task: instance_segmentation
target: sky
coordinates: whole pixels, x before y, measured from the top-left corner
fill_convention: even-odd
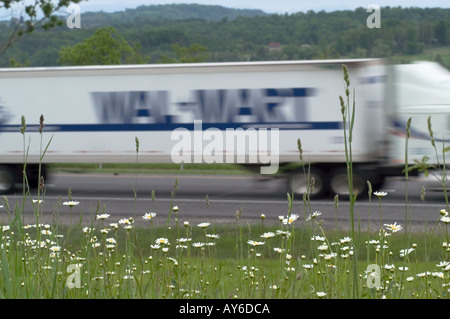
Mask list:
[[[398,7],[396,6],[407,7],[431,7],[450,8],[450,0],[351,0],[340,1],[330,0],[185,0],[92,0],[88,0],[80,3],[81,12],[96,11],[103,11],[108,12],[121,11],[127,8],[135,8],[140,5],[151,5],[181,3],[194,3],[212,5],[219,5],[230,8],[249,9],[260,9],[267,13],[275,13],[282,14],[286,13],[305,12],[309,10],[318,11],[323,10],[327,11],[346,10],[353,10],[358,7],[367,8],[369,4],[376,4],[381,7],[385,6]]]

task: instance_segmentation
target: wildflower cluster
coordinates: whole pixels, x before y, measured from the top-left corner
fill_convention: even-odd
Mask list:
[[[88,226],[70,227],[66,235],[61,235],[62,230],[58,225],[42,224],[25,225],[18,228],[7,225],[0,226],[1,235],[0,250],[12,258],[4,259],[0,272],[8,271],[16,260],[15,256],[21,256],[24,272],[20,277],[22,288],[10,294],[17,297],[24,297],[30,295],[39,295],[40,284],[34,279],[54,284],[54,289],[47,289],[50,295],[43,296],[51,298],[58,297],[99,297],[95,293],[102,292],[101,298],[115,298],[119,297],[132,298],[144,296],[141,287],[155,287],[144,292],[146,297],[200,297],[208,294],[213,285],[204,277],[204,273],[217,273],[215,261],[207,265],[203,262],[208,257],[213,260],[215,246],[221,235],[207,231],[210,222],[199,223],[196,228],[204,231],[204,236],[199,240],[193,240],[193,230],[188,221],[183,223],[187,234],[174,239],[176,243],[172,246],[172,240],[164,236],[158,236],[148,244],[148,250],[135,247],[139,244],[133,238],[137,220],[131,217],[120,219],[116,222],[109,222],[111,215],[104,211],[95,215],[94,222]],[[66,270],[72,266],[78,269],[80,285],[73,289],[74,285],[68,281],[70,277]],[[142,222],[152,222],[158,215],[149,211],[142,216]],[[69,201],[62,204],[71,209],[80,204],[79,202]],[[74,237],[81,240],[79,247],[71,247]],[[140,255],[139,262],[135,258],[143,251],[148,251],[148,257]],[[7,259],[11,265],[5,264]],[[8,274],[4,274],[4,278],[8,278]]]
[[[322,211],[314,211],[301,218],[299,214],[291,212],[278,216],[278,225],[267,230],[265,223],[266,215],[262,213],[260,233],[248,227],[248,238],[237,230],[236,243],[236,260],[232,261],[235,271],[228,270],[217,256],[224,236],[216,231],[210,222],[192,223],[183,220],[178,229],[179,208],[175,205],[177,228],[155,229],[153,222],[158,219],[158,214],[153,212],[144,213],[141,218],[129,217],[110,222],[111,215],[104,210],[93,215],[95,217],[89,226],[80,225],[66,229],[57,224],[2,225],[0,247],[2,258],[0,282],[13,281],[11,269],[23,269],[13,277],[21,283],[12,290],[4,284],[3,295],[13,297],[42,296],[42,285],[38,282],[45,282],[52,287],[44,289],[45,298],[207,298],[211,297],[256,298],[347,298],[353,295],[349,289],[356,256],[361,256],[356,267],[359,297],[374,298],[412,297],[417,298],[446,297],[450,291],[450,243],[448,235],[449,213],[444,209],[439,211],[434,230],[441,230],[445,237],[440,243],[440,259],[427,269],[416,267],[420,245],[404,241],[404,227],[396,222],[382,224],[378,232],[364,241],[345,234],[328,235],[323,227]],[[77,284],[68,281],[71,274],[67,269],[75,269],[79,280]],[[147,232],[144,243],[138,240],[140,231]],[[81,203],[71,201],[70,210]],[[403,243],[401,248],[393,244],[398,241]],[[388,194],[378,193],[380,199]]]
[[[448,260],[450,249],[447,248],[447,241],[442,242],[442,246],[443,250],[442,255],[445,260],[436,264],[437,270],[413,273],[412,267],[417,260],[416,252],[418,245],[414,242],[408,247],[395,251],[391,250],[392,242],[392,237],[395,233],[403,231],[403,227],[395,222],[394,224],[384,224],[385,229],[380,229],[377,238],[366,241],[368,256],[372,250],[375,254],[375,259],[374,263],[378,266],[379,271],[378,275],[378,284],[374,287],[363,286],[370,295],[382,298],[386,298],[390,296],[401,296],[419,298],[439,297],[447,295],[450,291],[448,284],[450,277],[448,272],[450,269]],[[446,228],[448,223],[446,218],[448,214],[446,210],[441,210],[439,218],[437,222],[443,224]],[[363,279],[370,281],[373,273],[364,272]],[[405,296],[405,291],[411,288],[408,295]],[[418,280],[422,280],[421,284],[414,283]],[[438,281],[430,281],[433,278]]]
[[[257,239],[247,239],[248,257],[246,265],[241,265],[239,260],[238,268],[241,270],[242,279],[236,288],[235,297],[242,297],[247,298],[252,296],[257,293],[264,297],[269,296],[278,297],[285,296],[289,290],[288,283],[289,279],[295,278],[297,271],[294,257],[293,256],[293,242],[294,224],[299,218],[299,214],[289,213],[285,216],[278,216],[281,228],[274,231],[264,231],[264,226],[265,214],[261,214],[262,230]],[[277,266],[281,268],[281,273],[277,276],[267,277],[265,268],[267,267],[266,260],[270,265],[276,259]],[[277,257],[272,260],[272,254]]]

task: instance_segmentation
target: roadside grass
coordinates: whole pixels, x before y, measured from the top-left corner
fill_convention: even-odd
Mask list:
[[[208,233],[220,235],[220,240],[216,240],[214,256],[221,259],[231,258],[235,260],[244,260],[249,257],[248,240],[260,239],[261,234],[260,225],[254,224],[245,224],[242,230],[236,230],[240,225],[229,225],[211,224]],[[143,222],[137,221],[133,232],[134,236],[133,241],[136,250],[145,255],[151,255],[152,249],[150,245],[154,243],[157,238],[167,238],[170,243],[177,243],[178,235],[172,227],[162,226],[151,227]],[[436,262],[443,258],[441,241],[442,230],[436,233],[414,232],[409,234],[408,242],[416,243],[415,255],[423,257],[415,262]],[[78,224],[72,226],[70,230],[68,225],[58,225],[58,232],[66,235],[60,242],[71,251],[80,251],[84,245],[83,239],[88,229],[95,232],[94,236],[99,240],[103,230],[109,229],[110,234],[112,227],[108,225],[114,221],[104,222],[104,227],[99,227],[102,223],[94,223],[92,227]],[[311,238],[314,236],[308,226],[294,226],[292,232],[296,234],[292,241],[292,245],[300,256],[312,256],[314,247],[311,243]],[[359,245],[363,248],[358,255],[358,260],[365,262],[374,256],[374,251],[365,249],[370,246],[369,241],[377,239],[378,232],[360,232]],[[331,229],[326,231],[327,239],[331,242],[337,242],[342,238],[349,237],[350,231],[336,231]],[[404,247],[401,240],[390,242],[390,249],[393,253],[391,259],[396,262],[403,260],[394,252],[398,252]],[[192,225],[189,230],[191,241],[205,239],[203,230]],[[119,253],[125,253],[123,245],[126,240],[127,232],[119,231],[115,236]],[[275,236],[271,241],[271,247],[282,247],[282,236]],[[264,233],[271,232],[275,234],[280,228],[274,225],[265,227]],[[236,240],[237,231],[242,231],[242,243]],[[271,252],[266,258],[276,258],[277,254]],[[33,232],[28,233],[33,237]],[[184,226],[182,232],[185,233]]]
[[[204,222],[193,224],[183,218],[183,208],[169,204],[169,213],[166,223],[155,223],[160,217],[157,212],[137,212],[134,205],[134,216],[113,221],[106,206],[88,212],[93,219],[87,225],[75,219],[63,224],[58,220],[44,225],[40,220],[44,208],[41,201],[45,199],[45,184],[41,183],[37,196],[32,198],[26,173],[24,174],[23,200],[10,203],[6,195],[1,199],[2,219],[0,243],[0,299],[134,299],[143,298],[204,299],[219,298],[262,299],[266,298],[297,299],[303,298],[358,299],[448,298],[450,291],[450,253],[448,199],[440,211],[435,212],[434,222],[421,233],[408,230],[408,191],[405,200],[405,219],[391,224],[382,223],[384,192],[374,192],[380,201],[370,204],[380,211],[380,226],[376,232],[363,232],[356,211],[349,207],[349,231],[325,230],[322,222],[334,219],[333,212],[315,211],[306,191],[303,198],[304,206],[300,211],[293,211],[293,196],[287,193],[287,214],[278,217],[279,224],[267,225],[264,213],[255,224],[244,223],[240,213],[235,214],[235,225],[213,225],[206,216]],[[348,132],[345,136],[349,186],[352,190],[351,140],[355,107],[351,107],[348,75],[344,67],[346,86],[346,99],[341,99],[341,107],[344,123],[349,123]],[[59,202],[56,211],[69,210],[70,216],[78,216],[83,209],[82,204],[72,200],[69,189],[69,202]],[[35,223],[24,224],[22,219],[26,201],[33,201]],[[27,163],[26,124],[22,117],[22,130],[24,145],[24,167]],[[51,141],[44,147],[42,136],[43,120],[41,116],[41,162]],[[136,168],[144,166],[139,161],[139,141],[136,136]],[[405,148],[405,159],[407,155],[410,121],[408,121]],[[441,166],[445,192],[445,160]],[[178,186],[176,181],[171,199],[175,199]],[[429,128],[432,143],[435,147],[430,121]],[[405,164],[405,176],[407,181],[409,168]],[[356,196],[350,196],[350,203],[356,202]],[[301,142],[297,141],[301,160]],[[136,185],[133,189],[136,201],[137,191]],[[303,165],[306,173],[309,165]]]
[[[428,61],[440,62],[441,63],[448,68],[450,68],[450,46],[442,46],[444,47],[428,48],[424,49],[421,54],[411,55],[394,55],[389,58],[393,63],[410,63],[410,62],[423,60]]]
[[[325,236],[320,227],[321,217],[317,216],[308,223],[300,221],[294,226],[284,224],[265,226],[263,217],[260,224],[242,225],[238,219],[235,225],[214,225],[206,223],[177,225],[174,220],[169,226],[154,226],[146,219],[111,221],[111,216],[102,215],[90,225],[23,225],[22,230],[6,226],[2,227],[2,263],[0,281],[0,295],[4,298],[87,298],[92,299],[115,298],[294,298],[351,298],[352,249],[349,231],[327,231]],[[358,278],[361,298],[448,298],[448,276],[442,269],[448,267],[447,257],[448,249],[441,237],[446,236],[446,229],[439,224],[433,233],[409,233],[410,251],[407,255],[407,260],[399,255],[404,246],[402,233],[370,232],[359,233],[358,246]],[[381,283],[379,288],[371,287],[366,272],[368,265],[379,265]],[[405,272],[404,287],[398,289]],[[79,271],[78,275],[71,267],[75,265]],[[181,207],[178,216],[183,216]],[[40,236],[41,242],[34,239]]]
[[[134,163],[105,163],[101,164],[97,163],[68,163],[48,164],[46,165],[49,171],[54,173],[58,172],[75,173],[94,173],[117,174],[202,174],[225,175],[250,175],[259,173],[259,166],[252,167],[247,165],[232,164],[224,163],[196,164],[192,163],[183,165],[171,163],[144,163],[140,162],[138,166]],[[277,174],[280,175],[285,172],[301,168],[305,164],[299,163],[287,163],[281,165]]]
[[[170,164],[172,163],[162,164],[140,163],[138,167],[133,164],[117,164],[113,163],[95,164],[86,164],[62,163],[60,164],[49,164],[48,169],[52,172],[83,173],[94,173],[117,174],[171,174],[196,174],[235,175],[252,174],[253,172],[248,169],[236,164],[185,164],[182,166],[179,164]]]

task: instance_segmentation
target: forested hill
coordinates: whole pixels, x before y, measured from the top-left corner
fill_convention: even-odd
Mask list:
[[[222,6],[191,4],[170,4],[166,5],[144,5],[140,6],[135,9],[129,9],[112,13],[98,12],[88,12],[82,15],[84,27],[99,27],[128,24],[139,25],[145,25],[149,23],[164,23],[169,21],[192,20],[221,21],[222,19],[233,20],[239,17],[246,17],[265,16],[267,14],[261,10],[227,8]]]
[[[207,50],[206,61],[216,62],[227,61],[249,61],[340,58],[387,57],[401,57],[406,60],[434,49],[432,58],[450,67],[450,9],[432,8],[415,8],[381,7],[381,28],[369,28],[366,23],[370,13],[363,7],[353,10],[327,12],[323,11],[317,12],[311,11],[292,14],[268,14],[258,10],[238,10],[215,6],[172,4],[174,5],[142,6],[136,9],[113,13],[81,13],[81,29],[69,29],[66,25],[47,31],[38,30],[20,40],[17,44],[0,57],[0,66],[9,66],[12,58],[16,65],[47,66],[58,65],[58,58],[62,48],[80,43],[91,37],[98,28],[113,27],[124,40],[139,51],[142,63],[159,63],[162,57],[173,56],[173,44],[183,47],[198,45]],[[6,35],[10,22],[0,26],[0,42]]]

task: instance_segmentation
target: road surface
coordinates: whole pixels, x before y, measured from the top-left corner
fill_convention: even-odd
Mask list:
[[[287,189],[283,180],[260,181],[257,176],[251,175],[240,176],[230,175],[174,175],[84,174],[57,173],[47,182],[45,194],[40,193],[40,198],[44,200],[41,207],[40,221],[49,222],[53,220],[67,221],[70,216],[73,222],[78,222],[82,213],[83,222],[89,223],[91,217],[104,211],[112,216],[107,221],[116,222],[123,217],[133,217],[142,222],[142,216],[148,212],[158,213],[157,221],[162,224],[166,224],[171,205],[176,205],[180,208],[178,214],[180,222],[187,221],[194,223],[204,221],[215,223],[236,223],[235,213],[238,209],[241,213],[241,222],[250,223],[259,223],[261,214],[266,216],[265,223],[277,223],[279,215],[286,215],[288,211]],[[422,178],[411,178],[407,184],[401,179],[390,179],[382,188],[388,195],[381,200],[381,223],[380,219],[380,203],[377,197],[358,199],[355,208],[355,223],[359,217],[362,229],[367,229],[368,221],[375,229],[383,223],[391,223],[396,222],[403,225],[407,213],[408,223],[415,229],[423,229],[424,223],[433,224],[439,217],[439,210],[446,207],[443,192],[426,191],[425,200],[420,199],[421,187],[428,182]],[[333,198],[311,201],[307,207],[301,197],[295,198],[292,212],[304,217],[315,211],[321,211],[325,227],[335,227],[337,219],[339,228],[349,228],[349,202],[340,198],[337,208]],[[37,191],[25,200],[25,216],[28,223],[35,220],[31,199],[37,199]],[[15,194],[6,195],[11,207],[16,203],[21,207],[23,200],[21,189],[17,189]],[[3,198],[3,206],[0,210],[1,222],[5,223],[12,214],[12,209],[8,212]],[[73,199],[81,204],[72,208],[57,204],[68,200],[69,188]],[[178,189],[174,192],[176,179],[178,183]],[[406,186],[408,190],[408,198],[406,201]]]

